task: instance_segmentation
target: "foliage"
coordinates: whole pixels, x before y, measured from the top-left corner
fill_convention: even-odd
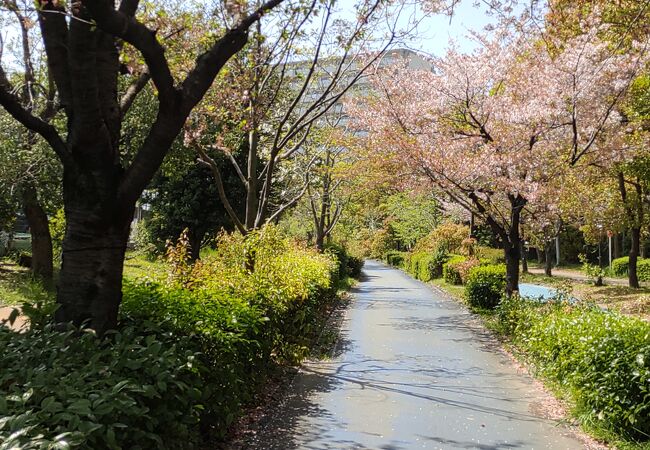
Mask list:
[[[131,229],[131,233],[130,240],[133,246],[133,249],[139,254],[141,254],[151,258],[155,257],[157,250],[156,243],[145,220],[137,220]]]
[[[475,250],[475,256],[482,261],[486,261],[490,264],[500,264],[505,263],[505,258],[503,249],[492,248],[484,246],[477,246]]]
[[[317,331],[317,318],[322,316],[334,296],[335,284],[341,265],[331,254],[320,254],[312,249],[297,246],[282,236],[274,226],[268,226],[245,237],[238,234],[222,234],[217,239],[217,250],[192,266],[183,264],[187,257],[187,252],[173,250],[181,261],[181,277],[172,276],[166,284],[146,282],[127,282],[121,313],[137,320],[151,320],[162,323],[165,329],[178,336],[191,336],[201,352],[199,359],[209,372],[202,375],[208,387],[205,418],[218,432],[223,433],[238,413],[242,403],[249,400],[257,385],[263,378],[273,359],[296,361],[305,356],[309,342]],[[255,255],[255,264],[253,272],[247,266],[247,255]]]
[[[577,404],[579,417],[588,424],[617,433],[628,439],[648,440],[650,432],[650,325],[638,319],[588,306],[573,306],[561,301],[542,304],[513,297],[502,301],[497,310],[501,331],[511,335],[514,342],[523,351],[543,376],[557,383]]]
[[[338,279],[343,279],[347,277],[358,278],[361,276],[361,271],[364,263],[363,259],[350,255],[344,246],[334,243],[325,244],[324,252],[333,256],[338,263]]]
[[[462,284],[462,280],[460,272],[460,267],[467,259],[466,257],[459,255],[455,255],[450,258],[443,266],[443,277],[446,282],[453,285],[458,285]]]
[[[410,263],[411,266],[409,270],[415,277],[423,281],[427,282],[442,276],[443,264],[447,261],[449,256],[444,247],[436,249],[433,253],[425,253],[423,252],[411,254]]]
[[[471,306],[490,309],[496,308],[504,293],[505,285],[505,265],[485,265],[473,267],[468,273],[465,289],[466,299]]]
[[[625,276],[628,274],[629,260],[629,256],[622,257],[612,260],[612,264],[611,269],[612,275],[617,276]],[[650,281],[650,259],[639,258],[637,261],[637,274],[639,281]]]
[[[380,258],[384,255],[390,250],[394,248],[394,237],[388,230],[384,229],[380,229],[371,234],[368,252],[370,257],[375,258]]]
[[[395,238],[408,248],[412,248],[415,243],[434,229],[440,223],[440,207],[436,198],[429,194],[425,195],[408,195],[403,193],[399,193],[391,196],[387,199],[385,207],[388,214],[387,222],[393,231]]]
[[[364,265],[364,260],[356,256],[349,255],[347,265],[347,272],[349,276],[356,279],[360,278],[362,273],[362,269]]]
[[[163,167],[163,172],[155,177],[145,195],[145,199],[150,209],[150,217],[145,220],[146,227],[151,237],[149,244],[154,244],[158,252],[163,252],[166,240],[175,239],[186,229],[193,248],[194,257],[198,256],[198,252],[203,242],[205,235],[221,228],[232,230],[233,226],[227,216],[224,208],[218,197],[217,190],[209,170],[194,163],[187,155],[192,155],[191,150],[184,148],[175,148]],[[224,185],[232,197],[233,207],[238,211],[242,209],[242,201],[234,201],[244,196],[235,172],[224,170]],[[217,162],[224,167],[230,163],[221,157]]]
[[[602,285],[602,281],[605,274],[605,269],[597,265],[590,263],[585,255],[582,254],[578,256],[582,265],[582,270],[590,279],[595,285]]]
[[[426,236],[418,241],[414,249],[415,252],[424,251],[434,252],[439,250],[443,250],[449,253],[461,253],[463,242],[469,235],[469,229],[467,226],[451,222],[447,222],[438,226]]]
[[[53,253],[56,257],[60,255],[62,250],[62,246],[65,235],[66,224],[65,213],[63,208],[59,208],[56,212],[54,216],[49,219],[49,226],[52,242],[53,249]]]
[[[390,251],[385,254],[385,259],[387,263],[393,266],[398,267],[402,267],[404,263],[405,259],[405,255],[408,253],[397,251]]]
[[[201,409],[201,382],[195,367],[195,352],[190,349],[187,338],[172,337],[149,323],[137,327],[129,326],[111,335],[110,341],[100,340],[93,333],[73,330],[63,332],[47,327],[18,334],[0,326],[0,365],[3,369],[0,375],[0,447],[28,449],[57,448],[190,448],[193,443]]]

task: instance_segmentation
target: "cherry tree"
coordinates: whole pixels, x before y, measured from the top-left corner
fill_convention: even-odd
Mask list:
[[[520,221],[524,208],[533,209],[543,198],[550,180],[558,178],[566,168],[586,159],[621,158],[619,149],[611,145],[601,145],[601,136],[621,126],[615,108],[624,95],[640,63],[637,55],[616,55],[593,33],[581,35],[561,46],[552,46],[542,41],[539,35],[502,31],[490,40],[478,37],[482,47],[470,54],[463,54],[452,48],[445,57],[436,60],[434,71],[414,73],[403,70],[381,74],[375,81],[378,97],[357,105],[355,113],[359,127],[368,133],[367,145],[374,150],[376,157],[394,159],[411,167],[415,183],[426,180],[449,196],[452,200],[483,219],[500,239],[506,256],[508,294],[518,290],[520,247]]]

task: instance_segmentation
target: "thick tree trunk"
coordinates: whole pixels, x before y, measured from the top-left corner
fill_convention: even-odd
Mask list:
[[[76,326],[86,324],[101,334],[116,326],[119,306],[122,298],[121,291],[124,259],[128,237],[129,222],[119,224],[87,221],[82,215],[68,212],[66,235],[63,246],[62,264],[58,287],[58,301],[60,306],[56,314],[56,321],[60,323],[72,322]]]
[[[553,252],[554,240],[546,240],[544,247],[545,262],[544,271],[546,276],[550,277],[552,276],[553,256]]]
[[[640,253],[640,240],[641,230],[638,226],[631,229],[631,246],[629,254],[629,258],[628,277],[629,286],[633,288],[639,288],[639,284],[637,270],[637,263],[638,257]]]
[[[30,228],[32,252],[32,260],[31,265],[32,273],[37,276],[42,278],[46,283],[52,281],[53,271],[53,256],[52,241],[49,226],[48,217],[39,201],[36,189],[33,185],[26,183],[21,190],[22,201],[25,215]]]

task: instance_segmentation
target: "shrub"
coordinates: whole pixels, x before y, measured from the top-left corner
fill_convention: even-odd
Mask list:
[[[465,290],[467,300],[470,305],[476,307],[492,309],[496,307],[503,296],[506,282],[505,278],[506,272],[504,265],[487,265],[473,267],[468,273]]]
[[[463,242],[469,236],[469,229],[467,226],[449,222],[440,225],[423,238],[419,240],[414,249],[417,252],[432,252],[439,249],[443,249],[451,253],[457,253],[461,251]]]
[[[525,351],[542,375],[558,383],[577,404],[580,416],[588,423],[613,431],[629,439],[649,440],[650,430],[650,324],[637,319],[587,306],[571,306],[560,301],[542,304],[514,299],[505,299],[498,308],[498,315],[502,330],[512,334],[515,344]]]
[[[475,252],[476,257],[485,262],[489,264],[505,264],[505,258],[503,249],[499,249],[483,246],[477,246]]]
[[[459,269],[461,264],[468,259],[462,256],[456,255],[450,258],[443,266],[443,277],[445,281],[450,284],[458,285],[462,284],[462,281]]]
[[[334,298],[340,265],[331,254],[320,254],[316,250],[295,245],[283,237],[275,227],[266,227],[244,238],[238,234],[222,234],[217,240],[217,249],[194,266],[181,284],[172,278],[167,284],[144,282],[125,282],[121,314],[140,320],[150,319],[162,323],[166,330],[176,335],[191,336],[201,352],[200,362],[211,370],[205,376],[205,384],[208,390],[204,420],[220,433],[224,433],[239,411],[242,403],[249,400],[274,360],[296,361],[304,357],[312,338],[320,330],[318,318],[322,317]],[[254,255],[254,266],[250,264],[250,255]]]
[[[388,264],[397,267],[402,267],[404,263],[405,258],[405,254],[404,252],[394,251],[390,251],[385,254],[385,259]]]
[[[582,254],[578,256],[582,265],[582,270],[593,283],[597,286],[602,286],[603,282],[603,278],[605,275],[605,271],[602,267],[590,263],[585,255]]]
[[[629,256],[618,258],[612,260],[611,268],[611,272],[613,276],[627,276],[628,272],[629,262]]]
[[[466,260],[457,264],[456,268],[458,271],[461,280],[461,284],[466,284],[470,271],[474,268],[485,264],[479,260],[475,258],[467,258]]]
[[[440,278],[442,275],[442,267],[449,257],[447,253],[444,249],[440,249],[432,253],[426,253],[421,256],[419,260],[418,267],[417,278],[423,281],[427,282],[433,279]]]
[[[426,258],[428,254],[424,252],[418,252],[414,253],[410,253],[406,259],[404,265],[406,269],[410,274],[416,278],[419,278],[420,268],[420,261],[424,258]]]
[[[47,327],[18,334],[0,326],[0,368],[0,440],[3,448],[39,449],[52,448],[190,448],[195,443],[196,431],[202,406],[202,383],[196,366],[195,353],[187,338],[176,338],[149,323],[137,327],[129,326],[114,334],[109,341],[98,339],[94,334],[72,330],[63,333]]]
[[[360,278],[362,273],[362,269],[364,265],[364,259],[354,256],[349,256],[348,259],[347,268],[349,276],[356,279]]]
[[[613,276],[628,276],[629,260],[629,256],[619,258],[612,260],[611,272]],[[650,259],[639,258],[637,261],[637,275],[640,281],[650,281]]]
[[[332,255],[338,264],[338,278],[343,279],[348,276],[348,260],[349,256],[345,248],[339,244],[333,243],[329,243],[324,246],[324,252]]]

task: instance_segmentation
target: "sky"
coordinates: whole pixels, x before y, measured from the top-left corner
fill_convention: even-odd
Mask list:
[[[496,21],[493,16],[489,16],[485,8],[474,7],[472,1],[464,0],[457,6],[452,17],[441,15],[431,16],[425,19],[418,28],[418,38],[410,45],[413,49],[437,56],[443,56],[449,45],[450,39],[454,40],[459,50],[463,52],[470,52],[477,44],[467,36],[470,31],[482,31],[485,26]]]
[[[463,0],[456,7],[452,17],[441,14],[425,16],[418,6],[410,6],[401,14],[399,25],[403,28],[407,26],[411,17],[415,17],[422,20],[414,34],[416,36],[406,47],[436,56],[444,56],[450,40],[454,40],[458,50],[462,52],[468,52],[476,48],[476,43],[468,36],[471,31],[481,32],[487,24],[496,23],[495,17],[488,14],[487,7],[474,7],[474,0]],[[339,6],[346,20],[354,20],[354,4],[358,2],[354,0],[339,0]]]

